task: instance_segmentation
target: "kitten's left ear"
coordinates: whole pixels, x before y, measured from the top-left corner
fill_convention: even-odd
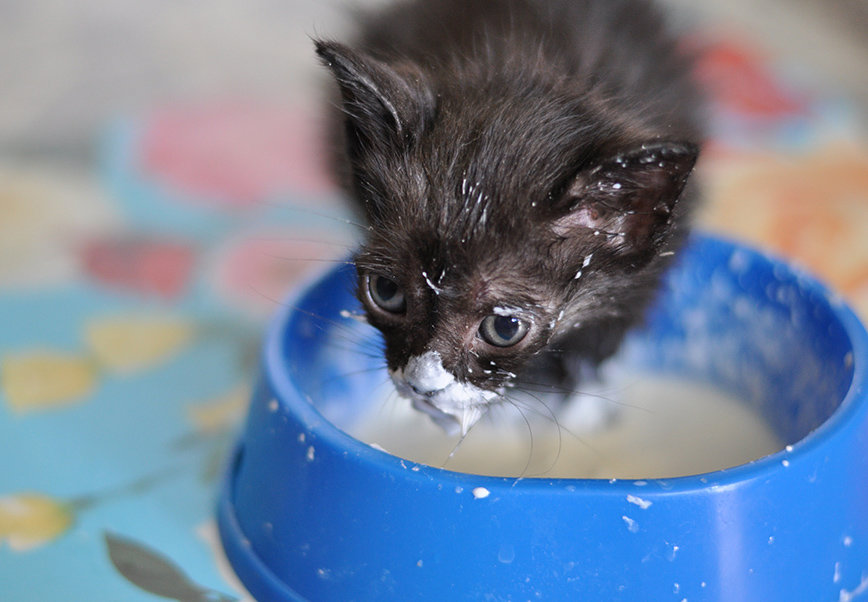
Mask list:
[[[392,146],[402,146],[412,142],[424,127],[433,110],[434,97],[422,73],[417,66],[409,62],[387,64],[365,54],[338,43],[316,40],[315,44],[317,53],[335,77],[341,92],[344,109],[347,116],[347,125],[351,135],[348,141],[352,146],[358,145],[365,149],[382,149]]]
[[[602,245],[621,255],[637,259],[644,255],[650,260],[666,239],[670,230],[672,214],[698,157],[699,149],[695,144],[676,142],[653,142],[603,161],[579,173],[568,185],[557,204],[567,212],[554,221],[554,230],[567,238],[579,231],[602,237]]]

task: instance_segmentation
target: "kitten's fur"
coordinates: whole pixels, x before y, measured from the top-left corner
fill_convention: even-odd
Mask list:
[[[465,432],[508,386],[541,380],[572,389],[580,364],[595,365],[615,352],[626,330],[641,317],[672,254],[682,242],[695,193],[686,182],[696,160],[701,137],[699,97],[690,79],[690,63],[666,32],[658,12],[644,0],[418,0],[401,2],[363,22],[360,38],[351,46],[318,40],[317,52],[336,78],[341,93],[350,190],[370,223],[369,235],[355,259],[360,278],[359,293],[370,323],[384,333],[386,362],[398,390],[443,425],[459,423]],[[514,345],[498,347],[485,338],[479,327],[488,316],[496,334],[527,326],[527,335]],[[396,305],[387,310],[371,296]]]

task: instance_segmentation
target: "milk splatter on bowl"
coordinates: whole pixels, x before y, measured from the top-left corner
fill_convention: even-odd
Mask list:
[[[644,369],[702,381],[736,395],[766,419],[785,446],[780,451],[743,465],[698,475],[640,480],[508,478],[459,473],[401,459],[355,439],[344,432],[365,415],[372,393],[386,382],[374,332],[351,318],[353,268],[336,268],[288,302],[267,333],[261,379],[252,400],[249,418],[228,471],[219,507],[219,523],[225,550],[238,575],[256,597],[263,600],[507,599],[606,600],[849,600],[868,590],[868,401],[866,397],[868,334],[849,309],[811,277],[784,263],[728,242],[698,235],[682,254],[646,326],[632,335],[622,355]]]

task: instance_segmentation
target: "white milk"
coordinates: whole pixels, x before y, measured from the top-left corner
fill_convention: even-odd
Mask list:
[[[505,404],[494,409],[463,438],[447,436],[428,416],[411,409],[410,403],[393,393],[376,406],[368,417],[347,432],[357,438],[407,460],[466,473],[516,477],[631,479],[665,478],[708,472],[745,463],[783,449],[783,444],[757,414],[737,399],[705,385],[642,374],[616,380],[617,384],[598,390],[600,396],[575,399],[557,412],[557,425],[540,403],[526,398],[521,402],[524,418],[515,407]]]

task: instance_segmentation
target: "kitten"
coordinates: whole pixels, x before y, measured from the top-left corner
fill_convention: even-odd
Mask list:
[[[400,2],[362,21],[360,37],[352,46],[317,40],[316,51],[335,77],[341,94],[348,188],[369,222],[368,235],[357,254],[358,294],[369,322],[383,333],[387,368],[398,392],[444,427],[464,433],[511,388],[544,382],[567,391],[576,385],[583,366],[595,366],[615,352],[627,329],[641,318],[671,257],[683,242],[696,192],[686,183],[696,161],[702,134],[699,96],[690,78],[691,63],[678,49],[655,8],[644,0],[416,0]]]

